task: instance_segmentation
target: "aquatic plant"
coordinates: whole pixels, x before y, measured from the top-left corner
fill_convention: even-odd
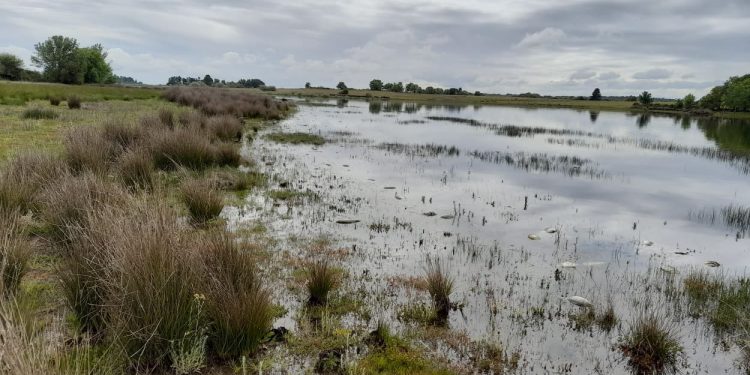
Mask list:
[[[327,260],[317,260],[309,263],[306,268],[306,287],[309,295],[308,302],[311,306],[327,304],[330,292],[338,286],[338,276],[336,271]]]
[[[199,223],[204,223],[218,217],[224,207],[223,198],[217,191],[212,188],[210,181],[203,179],[196,179],[190,178],[183,182],[180,190],[181,194],[181,200],[186,206],[190,215],[194,222]]]
[[[443,321],[447,320],[451,305],[450,296],[453,291],[454,283],[453,277],[449,275],[443,264],[438,260],[427,259],[425,271],[425,280],[427,284],[429,293],[432,300],[436,315],[438,320]]]
[[[629,366],[638,374],[653,374],[676,373],[678,362],[683,350],[678,340],[675,326],[667,320],[653,313],[642,313],[632,324],[629,330],[621,340],[619,347],[627,358]]]

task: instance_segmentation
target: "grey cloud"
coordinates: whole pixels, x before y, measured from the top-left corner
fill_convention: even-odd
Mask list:
[[[596,72],[587,70],[580,70],[570,75],[570,80],[585,80],[590,79],[596,76]]]
[[[652,69],[645,71],[638,72],[633,74],[633,78],[639,80],[647,80],[651,79],[655,80],[662,79],[666,79],[672,76],[672,72],[666,69],[658,68],[654,68],[656,69]]]

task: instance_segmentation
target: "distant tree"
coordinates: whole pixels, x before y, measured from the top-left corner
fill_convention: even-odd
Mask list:
[[[78,84],[83,82],[84,78],[84,71],[81,60],[81,56],[78,52],[78,44],[76,39],[57,35],[49,38],[45,41],[34,45],[35,53],[31,58],[33,64],[38,67],[42,68],[44,77],[49,81],[53,82]]]
[[[312,87],[311,86],[310,82],[306,82],[304,86],[307,90],[308,89]]]
[[[213,85],[213,78],[208,74],[206,74],[203,79],[203,83],[210,86]]]
[[[254,88],[259,88],[267,85],[261,80],[257,78],[252,78],[247,81],[247,87]]]
[[[727,87],[722,100],[722,106],[734,111],[750,111],[750,74],[742,77],[733,77],[724,85]]]
[[[717,86],[711,89],[709,93],[702,97],[698,103],[701,108],[709,109],[715,111],[717,111],[721,109],[722,102],[726,89],[727,88],[723,85]]]
[[[406,92],[417,93],[421,90],[420,86],[414,83],[409,82],[405,87],[405,90]]]
[[[675,102],[674,107],[678,109],[685,109],[685,105],[683,99],[676,99]]]
[[[180,85],[184,84],[184,81],[182,77],[180,76],[173,76],[168,78],[167,85]]]
[[[340,90],[348,89],[347,88],[347,87],[345,83],[343,82],[339,82],[336,87]]]
[[[347,95],[349,94],[349,90],[348,88],[344,88],[340,90],[339,93],[343,95]]]
[[[121,76],[113,75],[114,80],[116,83],[123,84],[142,84],[142,82],[138,81],[135,79],[131,77],[125,76]],[[170,77],[171,81],[172,77]],[[169,85],[169,80],[168,83]]]
[[[427,94],[435,94],[436,92],[435,88],[431,86],[427,86],[424,90],[424,93]]]
[[[601,92],[599,88],[595,88],[595,89],[592,93],[590,100],[594,101],[598,101],[602,100],[602,97]]]
[[[381,91],[383,88],[383,82],[379,79],[374,79],[370,81],[369,86],[370,90],[377,91]]]
[[[392,92],[396,92],[400,93],[404,91],[404,87],[402,82],[399,82],[395,83],[390,83],[385,85],[387,86],[386,88],[387,90]]]
[[[475,91],[474,94],[474,96],[482,96],[483,94],[479,91]]]
[[[24,69],[24,65],[23,60],[14,55],[7,53],[0,53],[0,79],[11,80],[19,80],[23,78]]]
[[[82,64],[83,76],[83,83],[114,83],[115,81],[112,72],[112,68],[106,60],[107,56],[107,53],[101,44],[94,44],[93,46],[84,48],[79,48],[78,52],[80,60]]]
[[[686,110],[690,110],[694,108],[696,103],[696,99],[694,95],[690,93],[689,92],[682,100],[682,107]]]
[[[647,107],[651,105],[653,102],[652,94],[647,91],[643,91],[638,97],[638,102],[642,105]]]

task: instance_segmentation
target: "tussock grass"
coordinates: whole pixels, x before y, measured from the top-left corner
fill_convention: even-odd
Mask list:
[[[50,105],[55,106],[59,106],[61,99],[58,97],[54,96],[50,96],[49,99]]]
[[[221,141],[238,141],[241,139],[243,130],[243,124],[237,117],[230,115],[221,115],[209,118],[206,125],[210,134],[217,139]]]
[[[67,105],[69,109],[80,109],[81,107],[81,102],[82,102],[81,98],[75,95],[72,95],[67,97]]]
[[[119,121],[108,120],[103,125],[101,129],[101,135],[104,140],[112,144],[118,153],[120,153],[130,148],[135,146],[139,143],[144,141],[147,137],[147,132],[143,127],[135,126]]]
[[[213,188],[209,180],[201,179],[191,179],[184,181],[181,187],[181,199],[186,206],[191,217],[194,222],[200,224],[205,223],[218,217],[224,206],[222,195]]]
[[[32,246],[25,236],[20,220],[20,214],[17,212],[4,212],[0,211],[0,299],[13,295],[18,291],[21,280],[27,271],[29,260],[32,254]]]
[[[0,211],[12,211],[19,210],[22,214],[36,208],[39,193],[47,183],[55,180],[61,175],[65,173],[66,167],[62,161],[48,154],[27,152],[18,155],[7,162],[0,170]]]
[[[338,286],[338,276],[335,269],[331,266],[329,262],[324,260],[310,262],[306,268],[306,287],[309,295],[308,302],[310,305],[317,306],[324,305],[328,303],[329,294]]]
[[[643,313],[632,324],[629,330],[622,339],[620,348],[628,359],[628,363],[637,374],[655,374],[676,373],[678,361],[682,353],[683,349],[678,340],[675,326],[664,318],[652,313]]]
[[[214,164],[216,159],[216,149],[206,137],[199,133],[188,129],[180,129],[172,131],[166,131],[154,133],[149,146],[154,156],[154,160],[158,168],[164,170],[171,170],[178,166],[183,166],[187,168],[199,170],[204,169]]]
[[[425,270],[425,280],[427,284],[429,293],[432,300],[434,309],[439,320],[447,320],[451,305],[450,298],[454,285],[454,279],[443,266],[439,260],[428,259]]]
[[[197,87],[173,87],[163,92],[163,97],[170,101],[195,108],[208,115],[233,115],[237,117],[258,117],[268,119],[280,119],[291,108],[287,101],[280,101],[265,95],[260,95],[238,90],[225,90],[213,88]]]
[[[64,149],[64,157],[70,169],[76,173],[82,173],[87,171],[99,174],[105,174],[108,170],[115,153],[112,143],[108,142],[102,135],[99,129],[88,127],[76,127],[67,132],[63,141]]]
[[[213,351],[222,358],[234,358],[254,352],[271,328],[273,317],[273,311],[269,292],[264,288],[256,270],[252,254],[241,248],[229,234],[222,230],[211,232],[203,239],[200,252],[205,269],[204,276],[208,299],[207,312],[212,322],[210,344]]]
[[[299,132],[291,133],[275,132],[267,135],[267,138],[273,141],[279,143],[296,144],[303,144],[322,145],[325,143],[325,139],[320,136],[312,134]]]
[[[117,172],[120,179],[124,185],[132,189],[149,189],[153,187],[155,183],[155,167],[151,153],[146,148],[134,148],[125,152],[118,161],[117,166]]]
[[[691,270],[683,280],[683,286],[687,295],[693,303],[702,304],[706,303],[710,299],[716,296],[717,294],[723,287],[721,281],[704,270]]]
[[[45,119],[54,119],[59,117],[59,113],[54,110],[45,108],[36,107],[27,109],[22,113],[21,117],[24,119],[34,119],[38,120]]]

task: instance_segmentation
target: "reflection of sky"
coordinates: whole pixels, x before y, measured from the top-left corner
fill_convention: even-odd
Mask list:
[[[459,147],[462,157],[406,160],[406,156],[389,154],[378,150],[365,150],[358,146],[323,148],[322,153],[336,152],[329,161],[335,165],[338,157],[360,164],[349,173],[362,179],[375,178],[385,184],[409,188],[413,195],[433,196],[436,202],[451,203],[445,210],[452,210],[452,201],[461,202],[480,218],[484,216],[496,223],[503,220],[498,209],[485,204],[494,200],[517,207],[525,195],[551,195],[551,200],[532,202],[519,221],[505,225],[503,233],[475,227],[463,228],[484,239],[523,242],[527,234],[557,223],[581,230],[594,227],[604,234],[600,237],[628,241],[630,250],[643,238],[657,243],[644,251],[673,251],[688,248],[699,250],[699,254],[690,258],[672,256],[675,262],[692,262],[698,264],[710,259],[743,267],[750,263],[750,257],[745,256],[748,240],[735,241],[734,230],[688,221],[688,213],[710,207],[718,208],[731,204],[750,206],[750,196],[743,195],[750,178],[723,162],[682,154],[640,149],[624,144],[610,145],[600,139],[584,138],[587,142],[600,144],[600,148],[582,148],[547,143],[551,135],[542,134],[531,137],[513,137],[499,136],[484,128],[442,121],[419,124],[397,124],[406,120],[425,120],[425,116],[452,116],[499,124],[578,130],[620,137],[649,139],[690,146],[707,147],[713,146],[695,126],[685,130],[671,118],[652,116],[647,127],[637,127],[637,117],[617,112],[600,112],[596,123],[592,123],[589,112],[563,109],[532,109],[501,107],[466,108],[459,112],[436,108],[410,113],[370,113],[366,102],[350,101],[346,108],[306,107],[285,123],[291,127],[302,126],[312,132],[350,131],[356,134],[352,137],[369,139],[375,143],[432,144]],[[465,155],[472,150],[509,152],[544,153],[550,156],[567,155],[590,159],[596,168],[606,171],[611,178],[594,180],[584,176],[573,178],[557,173],[530,172],[474,159]],[[439,183],[443,173],[450,172],[446,186]],[[480,196],[482,201],[467,199],[473,195]],[[415,205],[411,210],[418,214],[419,208]],[[636,231],[632,230],[633,222],[638,222]]]

